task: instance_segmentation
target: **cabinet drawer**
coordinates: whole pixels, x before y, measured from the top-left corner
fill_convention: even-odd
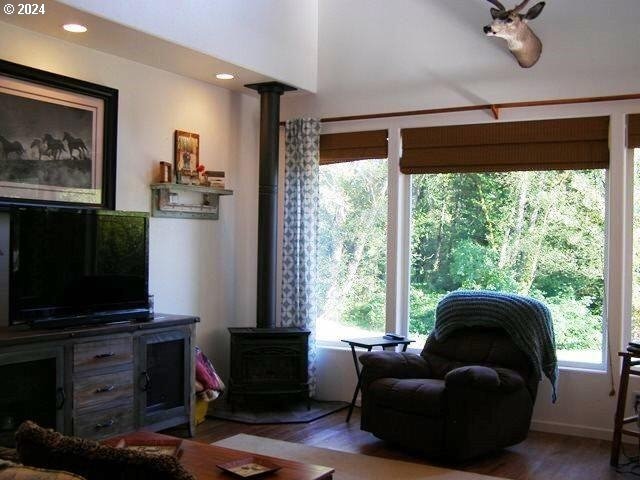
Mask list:
[[[98,375],[87,378],[76,379],[74,382],[74,406],[75,410],[97,407],[113,402],[125,402],[128,398],[132,404],[133,390],[133,370],[125,370],[125,371],[109,374]]]
[[[133,345],[131,337],[123,337],[114,339],[80,343],[74,345],[73,359],[74,371],[79,372],[99,368],[131,363],[133,358]]]
[[[77,416],[74,420],[74,434],[77,436],[96,440],[127,432],[134,430],[133,413],[131,406],[122,406],[101,411],[86,413]]]

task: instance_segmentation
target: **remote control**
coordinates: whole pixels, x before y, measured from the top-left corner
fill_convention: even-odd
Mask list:
[[[403,340],[406,338],[403,336],[398,334],[392,333],[386,333],[383,337],[384,339],[393,340]]]

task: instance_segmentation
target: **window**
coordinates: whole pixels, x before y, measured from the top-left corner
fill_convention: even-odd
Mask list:
[[[544,301],[552,311],[558,356],[562,362],[601,365],[603,361],[604,259],[606,169],[587,170],[533,171],[497,173],[412,174],[412,215],[410,279],[409,333],[419,346],[433,328],[435,310],[438,300],[448,292],[459,289],[479,289],[502,290],[532,296]],[[640,333],[639,313],[635,318],[634,328]]]
[[[318,249],[318,316],[316,325],[318,341],[337,341],[349,337],[379,335],[385,331],[386,276],[387,222],[387,161],[383,159],[372,159],[320,165],[320,187]]]
[[[634,149],[634,172],[633,211],[633,272],[632,295],[632,311],[631,340],[637,342],[640,338],[640,148]]]

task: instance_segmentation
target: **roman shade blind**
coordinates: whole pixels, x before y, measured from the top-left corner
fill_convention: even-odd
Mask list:
[[[477,172],[609,168],[608,136],[609,132],[609,116],[565,119],[436,127],[402,129],[403,152],[400,162],[400,169],[404,174],[427,173]]]
[[[320,165],[345,162],[357,160],[387,158],[388,154],[387,141],[387,130],[355,132],[331,134],[322,134],[320,138]]]
[[[627,146],[630,148],[640,148],[640,114],[633,114],[628,116],[628,139]]]

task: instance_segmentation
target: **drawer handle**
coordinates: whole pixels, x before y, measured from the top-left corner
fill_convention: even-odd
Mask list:
[[[114,383],[110,385],[107,385],[103,387],[101,387],[95,390],[95,393],[104,393],[112,391],[115,387]]]
[[[56,407],[58,410],[62,409],[65,403],[66,399],[66,395],[63,388],[58,388],[56,392],[56,399],[57,397],[56,403]]]
[[[108,421],[103,423],[99,423],[95,425],[95,429],[98,430],[111,427],[116,423],[115,420],[116,419],[111,419]]]
[[[140,377],[141,375],[141,380],[144,382],[140,387],[142,391],[147,391],[150,389],[151,385],[151,381],[150,374],[146,371],[142,372],[141,371]]]
[[[117,354],[114,352],[107,352],[109,353],[104,353],[95,355],[94,358],[97,359],[103,359],[115,356]]]

